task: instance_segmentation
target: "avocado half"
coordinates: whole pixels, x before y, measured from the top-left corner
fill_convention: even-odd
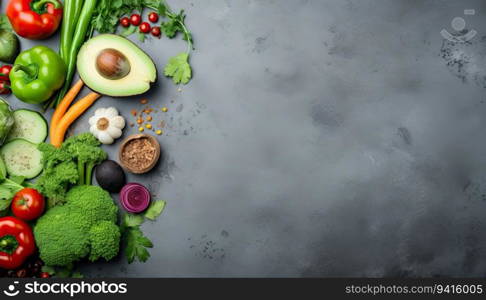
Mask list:
[[[144,93],[150,89],[150,84],[156,81],[157,74],[155,64],[149,56],[135,44],[126,38],[117,35],[109,34],[101,34],[87,41],[80,49],[77,59],[77,67],[79,75],[86,85],[98,93],[110,96],[119,97],[138,95]]]

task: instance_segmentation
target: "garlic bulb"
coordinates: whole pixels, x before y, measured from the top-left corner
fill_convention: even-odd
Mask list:
[[[117,109],[113,107],[107,108],[100,108],[96,110],[94,115],[89,120],[90,128],[90,132],[103,144],[112,144],[114,140],[118,138],[122,135],[122,131],[125,126],[125,120],[119,113]]]

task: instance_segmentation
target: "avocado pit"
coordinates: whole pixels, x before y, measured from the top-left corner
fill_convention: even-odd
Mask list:
[[[131,67],[129,62],[125,55],[121,52],[115,49],[108,48],[101,51],[98,55],[96,59],[96,69],[100,75],[107,79],[113,80],[117,80],[126,77],[130,73]]]

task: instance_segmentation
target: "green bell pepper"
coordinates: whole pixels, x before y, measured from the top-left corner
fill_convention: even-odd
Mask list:
[[[59,55],[48,47],[42,46],[36,46],[19,54],[10,73],[11,89],[14,95],[21,101],[32,104],[38,104],[44,102],[50,98],[56,91],[62,87],[66,77],[67,70],[66,65]]]

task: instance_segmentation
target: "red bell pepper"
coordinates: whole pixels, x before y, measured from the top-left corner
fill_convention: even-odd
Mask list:
[[[61,22],[63,12],[61,3],[57,0],[10,0],[7,8],[6,13],[13,28],[16,33],[21,36],[28,39],[44,39],[55,33]]]
[[[28,224],[21,220],[14,217],[2,217],[0,220],[0,267],[6,269],[15,269],[21,266],[27,258],[35,252],[35,240],[31,229]]]

